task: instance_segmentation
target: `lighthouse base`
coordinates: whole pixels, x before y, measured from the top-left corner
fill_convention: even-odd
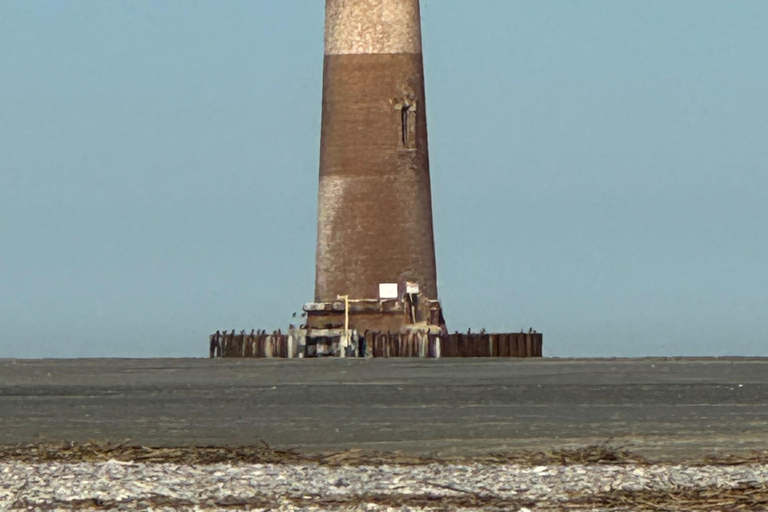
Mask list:
[[[341,300],[332,302],[306,303],[303,308],[307,316],[307,329],[341,329],[346,328],[363,333],[367,331],[388,332],[396,333],[426,327],[436,327],[444,331],[445,325],[439,301],[426,299],[414,294],[407,294],[402,300],[398,299],[385,300],[381,299],[351,299],[347,301]]]

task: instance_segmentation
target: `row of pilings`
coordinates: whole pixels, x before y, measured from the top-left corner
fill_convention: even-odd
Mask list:
[[[232,333],[218,331],[210,336],[209,356],[213,358],[288,358],[301,357],[298,347],[299,336],[295,333],[284,334],[279,330],[269,334],[264,330],[252,331],[249,335],[243,332],[236,334],[233,329]]]
[[[362,335],[355,335],[353,344],[346,356],[384,358],[401,357],[410,358],[506,357],[528,358],[542,357],[543,337],[541,333],[457,333],[446,335],[437,335],[420,332],[397,333],[368,331]],[[259,331],[249,333],[216,333],[210,336],[210,358],[296,358],[338,355],[338,346],[326,338],[307,337],[305,330],[292,329],[288,333]]]

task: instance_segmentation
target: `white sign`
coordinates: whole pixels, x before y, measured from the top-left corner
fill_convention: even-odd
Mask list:
[[[419,294],[419,284],[414,282],[406,282],[406,293],[411,294]]]
[[[379,299],[397,299],[399,295],[398,292],[398,287],[397,283],[379,283]]]

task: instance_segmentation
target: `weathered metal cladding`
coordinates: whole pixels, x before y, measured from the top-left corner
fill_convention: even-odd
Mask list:
[[[378,297],[378,283],[417,281],[425,298],[437,299],[436,271],[433,232],[423,68],[417,0],[328,0],[326,4],[326,52],[324,69],[315,301],[320,302],[334,301],[341,294],[357,299]]]

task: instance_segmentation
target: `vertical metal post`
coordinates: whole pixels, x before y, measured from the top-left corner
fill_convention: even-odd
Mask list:
[[[345,358],[346,356],[346,349],[349,343],[349,295],[339,295],[336,299],[343,299],[345,306],[345,316],[344,331],[342,337],[340,341],[340,357]]]

